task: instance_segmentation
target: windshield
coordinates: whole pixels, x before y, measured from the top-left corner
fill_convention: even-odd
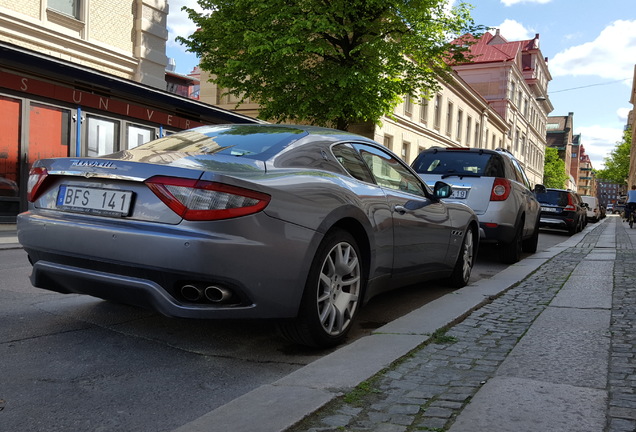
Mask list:
[[[422,174],[457,175],[475,175],[493,177],[505,177],[503,164],[498,156],[491,153],[487,153],[463,151],[435,151],[422,153],[415,162],[413,167],[415,171]]]
[[[564,207],[568,205],[568,193],[561,191],[547,191],[544,193],[537,193],[536,196],[537,199],[540,203],[545,204],[559,206]]]

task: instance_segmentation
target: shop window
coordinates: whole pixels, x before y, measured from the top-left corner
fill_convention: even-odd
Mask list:
[[[151,128],[143,127],[136,125],[127,125],[127,148],[131,149],[150,141],[155,138],[155,130]]]
[[[103,118],[92,116],[87,116],[88,125],[87,130],[88,135],[87,140],[87,150],[86,155],[90,157],[106,155],[119,150],[119,122]]]
[[[19,212],[19,192],[20,174],[19,169],[20,165],[18,160],[19,154],[20,119],[21,107],[21,101],[18,100],[0,97],[0,129],[2,132],[0,135],[0,222],[13,222],[16,216]]]

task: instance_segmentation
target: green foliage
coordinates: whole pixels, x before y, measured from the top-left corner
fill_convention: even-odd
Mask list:
[[[200,58],[200,67],[213,75],[212,81],[233,95],[260,104],[260,117],[276,121],[293,121],[332,126],[344,129],[353,122],[370,121],[377,123],[383,115],[389,115],[406,94],[417,98],[438,88],[438,80],[450,71],[448,62],[460,60],[467,47],[449,42],[454,38],[465,33],[483,31],[483,27],[474,25],[467,5],[462,3],[450,9],[447,0],[198,0],[199,5],[207,12],[199,14],[191,8],[183,7],[200,30],[185,38],[176,38]]]
[[[604,160],[605,169],[596,171],[596,177],[599,179],[618,184],[625,184],[629,175],[630,159],[630,154],[632,138],[632,134],[630,130],[625,130],[622,141],[616,143],[616,146],[612,152]]]
[[[545,153],[544,174],[543,183],[546,188],[556,188],[560,189],[564,188],[568,177],[565,167],[564,161],[559,158],[558,150],[555,148],[547,147]]]

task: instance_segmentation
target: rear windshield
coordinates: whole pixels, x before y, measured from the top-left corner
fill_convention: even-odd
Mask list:
[[[206,126],[173,134],[137,147],[137,149],[164,152],[179,152],[191,154],[220,154],[236,156],[243,156],[262,160],[266,156],[277,152],[282,148],[305,135],[305,131],[297,129],[273,125],[269,127],[250,125],[224,125],[222,126]]]
[[[537,199],[540,203],[564,207],[568,205],[568,193],[561,191],[547,191],[544,193],[537,193],[536,196]]]
[[[412,166],[416,172],[423,174],[469,174],[486,176],[491,177],[505,177],[504,168],[503,164],[499,156],[491,153],[470,152],[458,151],[444,151],[436,152],[433,151],[420,154]]]

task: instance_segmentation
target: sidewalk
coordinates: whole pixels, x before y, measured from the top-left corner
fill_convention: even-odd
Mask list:
[[[417,349],[348,394],[331,402],[287,431],[440,431],[461,432],[488,431],[533,432],[538,431],[615,432],[636,430],[636,279],[636,229],[631,229],[617,217],[610,217],[593,226],[522,281],[450,328],[444,335]]]
[[[22,248],[18,243],[15,224],[8,224],[0,223],[0,250],[7,249]]]

